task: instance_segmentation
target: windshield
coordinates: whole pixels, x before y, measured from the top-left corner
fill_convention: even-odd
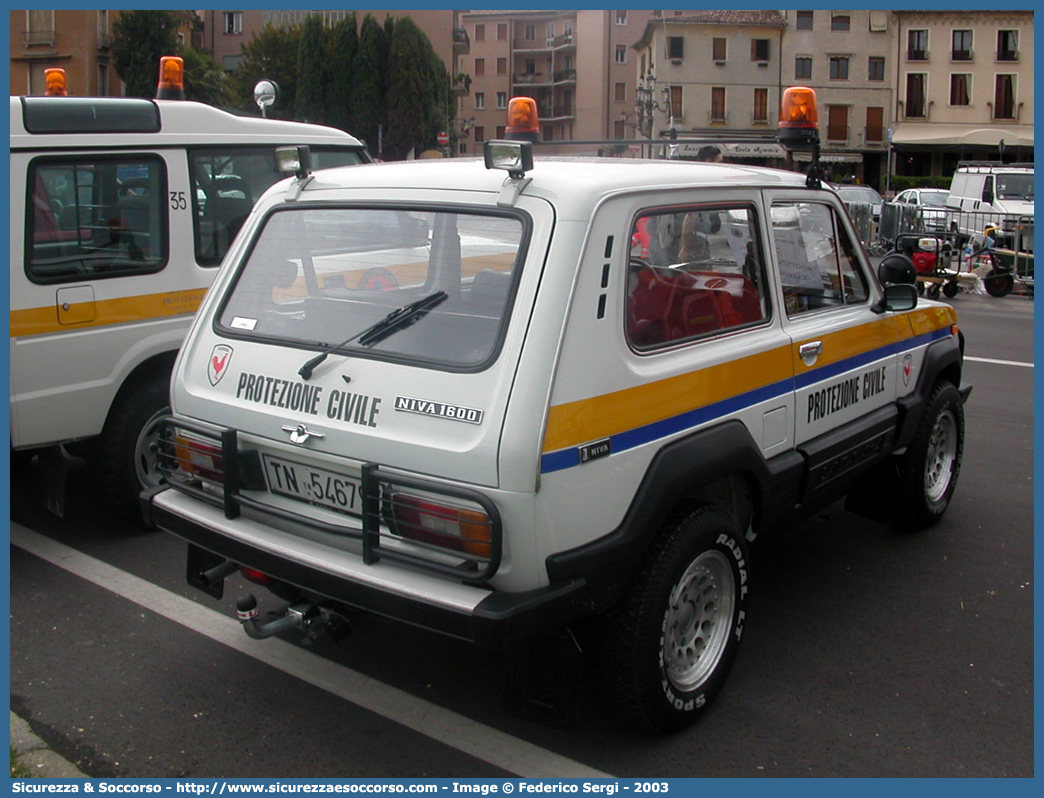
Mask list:
[[[335,349],[339,356],[395,357],[458,368],[479,368],[489,363],[497,352],[510,308],[510,298],[518,271],[525,227],[518,216],[395,209],[329,207],[285,209],[270,215],[220,312],[219,326],[237,333],[276,340],[305,349]],[[442,292],[446,295],[406,323],[362,340],[357,336],[404,306]]]
[[[1032,173],[1027,174],[1021,173],[998,173],[996,177],[996,195],[997,199],[1016,200],[1026,200],[1030,201],[1034,200],[1033,177]]]

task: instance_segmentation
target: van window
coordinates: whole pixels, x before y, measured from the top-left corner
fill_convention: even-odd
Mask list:
[[[287,176],[276,169],[274,147],[255,148],[213,148],[193,150],[189,156],[193,184],[194,232],[196,261],[203,266],[217,266],[260,195],[272,185]],[[313,169],[319,169],[363,163],[359,152],[347,149],[312,148]]]
[[[996,198],[1003,200],[1024,200],[1032,202],[1034,198],[1033,173],[996,173]]]
[[[838,307],[865,302],[869,297],[867,281],[859,268],[852,243],[833,208],[827,204],[809,203],[775,203],[772,208],[772,228],[786,310],[789,316],[825,308]]]
[[[629,279],[626,307],[626,329],[628,340],[636,350],[648,350],[757,323],[767,318],[769,306],[765,289],[764,262],[759,245],[758,223],[753,208],[738,206],[710,206],[702,205],[649,211],[638,217],[632,227]]]
[[[166,174],[162,160],[151,156],[84,156],[79,158],[37,159],[31,163],[28,176],[29,202],[26,271],[32,282],[57,283],[156,272],[166,264],[168,251]]]
[[[347,341],[344,348],[354,356],[388,357],[459,369],[481,368],[496,356],[511,307],[511,301],[521,262],[526,228],[520,216],[406,209],[324,207],[279,209],[268,217],[220,311],[218,326],[230,335],[253,337],[313,350]],[[399,324],[373,327],[399,308],[424,300],[423,311],[399,313]]]

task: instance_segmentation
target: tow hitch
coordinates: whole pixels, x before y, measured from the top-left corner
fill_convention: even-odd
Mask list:
[[[264,639],[291,629],[301,630],[305,637],[303,644],[311,644],[325,633],[335,641],[345,638],[351,631],[348,619],[339,613],[310,601],[301,601],[286,607],[280,612],[270,612],[266,621],[257,621],[260,613],[257,600],[252,594],[244,594],[236,600],[237,616],[249,637],[256,639]]]

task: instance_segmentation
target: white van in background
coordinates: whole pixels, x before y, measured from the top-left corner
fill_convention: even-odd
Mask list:
[[[10,443],[13,462],[20,453],[39,452],[50,487],[52,509],[62,512],[66,444],[95,463],[108,502],[135,516],[141,487],[155,484],[151,431],[168,404],[169,377],[177,350],[225,252],[260,195],[283,175],[277,170],[273,152],[280,145],[309,145],[314,168],[370,162],[365,145],[340,129],[235,115],[200,103],[174,100],[54,96],[10,97]]]
[[[1000,248],[1013,248],[1017,223],[1028,217],[1031,224],[1034,213],[1034,169],[1032,163],[1005,163],[989,161],[959,162],[952,179],[947,206],[955,211],[953,225],[961,235],[970,236],[982,233],[985,227],[991,224],[999,226],[995,237]]]

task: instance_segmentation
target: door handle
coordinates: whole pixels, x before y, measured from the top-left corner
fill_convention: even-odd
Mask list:
[[[822,351],[822,341],[815,341],[802,344],[799,348],[799,354],[803,357],[807,355],[819,355]]]
[[[821,353],[823,348],[822,341],[814,341],[803,344],[799,346],[799,354],[801,358],[806,365],[812,365]]]

